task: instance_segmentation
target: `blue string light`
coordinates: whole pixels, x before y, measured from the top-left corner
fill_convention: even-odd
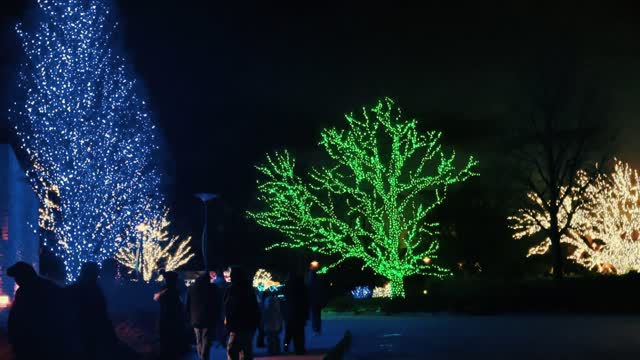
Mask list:
[[[160,213],[164,199],[160,191],[160,173],[155,162],[158,148],[155,138],[155,129],[145,103],[137,93],[136,87],[123,58],[115,54],[111,47],[112,35],[118,25],[109,21],[110,7],[102,0],[38,0],[39,22],[33,31],[27,31],[21,23],[15,27],[26,56],[19,78],[19,87],[25,94],[24,101],[16,102],[10,113],[22,146],[33,165],[27,173],[41,201],[40,226],[53,234],[45,243],[65,264],[67,281],[75,280],[83,263],[90,261],[101,263],[128,241],[135,241],[137,234],[135,227]]]
[[[369,287],[365,286],[358,286],[352,290],[351,293],[354,299],[362,299],[371,298],[372,296],[372,291]]]

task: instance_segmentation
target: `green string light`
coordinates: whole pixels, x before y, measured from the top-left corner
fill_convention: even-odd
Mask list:
[[[441,132],[435,131],[419,134],[416,119],[403,120],[401,111],[390,98],[385,98],[370,109],[363,108],[361,119],[349,113],[346,117],[348,126],[346,130],[326,129],[322,131],[320,144],[329,156],[333,165],[310,169],[306,181],[294,173],[295,159],[286,151],[267,156],[266,164],[257,167],[267,180],[258,184],[258,198],[265,206],[265,210],[248,213],[259,225],[280,231],[287,239],[266,248],[309,248],[318,253],[339,259],[324,269],[330,269],[349,259],[361,259],[363,266],[389,279],[392,297],[404,297],[404,277],[417,274],[441,277],[451,275],[449,270],[434,264],[438,250],[438,223],[427,219],[432,211],[444,201],[448,186],[478,175],[474,170],[478,162],[471,156],[462,169],[455,167],[455,153],[445,154],[440,144]]]

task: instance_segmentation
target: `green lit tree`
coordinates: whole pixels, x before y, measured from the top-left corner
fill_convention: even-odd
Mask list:
[[[258,183],[258,199],[266,206],[263,211],[249,212],[249,216],[262,226],[280,231],[287,239],[267,248],[307,248],[337,260],[324,268],[323,272],[348,259],[360,259],[366,267],[389,279],[392,297],[404,297],[404,277],[417,274],[443,277],[451,272],[436,264],[438,245],[438,223],[428,218],[434,209],[444,201],[448,186],[465,180],[474,175],[477,161],[470,157],[462,169],[455,166],[455,153],[445,154],[440,144],[441,132],[431,130],[425,134],[418,133],[416,120],[403,118],[400,110],[391,99],[385,98],[370,109],[363,109],[362,118],[351,114],[346,115],[348,127],[344,130],[326,129],[322,131],[320,144],[329,156],[331,165],[310,169],[306,179],[295,174],[295,159],[287,151],[268,156],[266,164],[256,167],[267,179]]]

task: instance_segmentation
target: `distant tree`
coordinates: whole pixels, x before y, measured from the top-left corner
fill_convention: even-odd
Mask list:
[[[326,255],[337,257],[337,261],[329,265],[325,270],[352,258],[362,260],[364,266],[389,279],[391,296],[404,297],[404,277],[416,274],[442,276],[450,274],[449,270],[436,265],[438,247],[439,223],[428,220],[434,209],[444,202],[448,187],[475,175],[476,160],[470,157],[461,169],[454,166],[455,153],[445,154],[440,143],[441,133],[433,130],[421,135],[417,128],[417,120],[406,120],[392,100],[385,98],[370,109],[363,109],[362,118],[351,114],[346,116],[348,128],[344,130],[324,129],[320,143],[330,158],[331,165],[310,169],[307,180],[295,174],[295,159],[287,152],[267,156],[267,164],[257,167],[267,180],[258,184],[259,199],[266,207],[261,211],[249,212],[249,216],[262,226],[280,231],[287,239],[270,247],[305,248]]]
[[[580,185],[589,183],[579,200],[582,206],[575,211],[571,225],[561,238],[561,243],[566,245],[568,249],[567,258],[588,269],[603,273],[625,274],[631,271],[640,271],[640,177],[637,170],[632,169],[628,164],[616,160],[613,173],[601,174],[593,181],[589,182],[584,172],[579,172],[577,181]],[[540,207],[536,210],[530,209],[521,209],[516,216],[512,217],[516,238],[535,235],[542,231],[540,224],[547,226],[550,218],[548,213]],[[578,196],[576,189],[570,190],[562,189],[569,194],[559,214],[559,223],[566,224],[573,197]],[[549,237],[530,249],[528,256],[546,254],[552,248]],[[529,194],[535,202],[541,201],[533,194]]]
[[[517,137],[518,145],[515,153],[521,179],[527,188],[528,198],[528,206],[520,210],[518,215],[512,218],[516,238],[522,237],[521,229],[518,229],[518,218],[525,216],[536,224],[549,241],[553,260],[553,273],[555,278],[559,279],[563,277],[565,255],[560,241],[572,228],[576,214],[585,204],[583,195],[598,173],[595,160],[598,136],[602,129],[602,108],[595,90],[591,88],[580,86],[575,68],[552,65],[544,62],[541,67],[532,72],[533,76],[528,82],[529,87],[527,95],[529,102],[525,108],[523,126]],[[544,213],[544,220],[536,215]]]

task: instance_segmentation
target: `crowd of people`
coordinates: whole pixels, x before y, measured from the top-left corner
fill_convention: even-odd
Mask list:
[[[249,274],[241,267],[231,267],[228,281],[215,272],[202,272],[187,290],[186,296],[182,296],[178,274],[170,271],[162,273],[163,281],[162,288],[153,296],[159,305],[158,322],[159,355],[161,359],[179,359],[188,351],[194,338],[199,359],[208,359],[213,346],[226,347],[228,359],[253,359],[254,338],[257,347],[265,347],[270,354],[290,351],[292,347],[296,354],[305,354],[305,325],[311,318],[313,332],[317,334],[321,332],[321,310],[327,301],[327,288],[314,270],[310,271],[306,280],[300,275],[291,272],[283,287],[257,290],[253,288]],[[94,263],[84,264],[77,282],[65,287],[38,275],[31,265],[20,262],[7,269],[7,275],[15,278],[18,288],[9,314],[8,334],[16,359],[56,358],[65,359],[135,359],[138,355],[121,343],[113,328],[104,294],[98,282],[100,267]],[[193,328],[193,336],[183,330],[188,327]]]
[[[259,290],[253,288],[248,274],[242,267],[232,267],[230,271],[230,279],[228,283],[215,273],[210,274],[206,272],[200,275],[188,289],[185,304],[188,320],[184,320],[176,273],[165,273],[165,287],[155,296],[160,305],[160,340],[163,354],[168,358],[176,358],[182,349],[179,331],[183,322],[188,321],[193,330],[198,356],[202,359],[208,359],[211,348],[214,344],[227,347],[228,360],[239,359],[241,354],[244,359],[253,359],[253,339],[258,347],[266,347],[269,354],[279,354],[283,348],[288,353],[291,345],[296,354],[305,354],[305,325],[311,316],[313,331],[319,335],[321,331],[321,323],[320,312],[327,300],[326,286],[317,276],[314,270],[310,271],[307,283],[302,276],[291,273],[282,290],[265,289]],[[282,347],[280,336],[284,328],[284,338]]]

